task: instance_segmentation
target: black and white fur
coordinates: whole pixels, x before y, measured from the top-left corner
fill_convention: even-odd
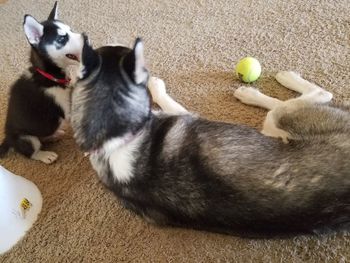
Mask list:
[[[76,140],[82,150],[90,152],[90,160],[101,181],[119,197],[123,205],[149,221],[159,224],[192,228],[223,233],[253,236],[268,236],[320,232],[346,227],[350,222],[350,164],[346,157],[350,155],[350,107],[329,105],[332,94],[309,82],[292,72],[282,72],[277,75],[277,80],[288,88],[303,94],[299,97],[285,102],[267,96],[251,88],[239,88],[235,94],[241,101],[269,109],[262,134],[247,126],[205,120],[189,113],[166,93],[165,86],[161,80],[153,78],[149,79],[144,64],[142,41],[137,40],[133,49],[121,47],[104,47],[94,50],[85,42],[82,56],[81,79],[73,91],[72,102],[72,123]],[[147,87],[147,82],[154,101],[161,106],[165,113],[153,114]]]
[[[30,68],[24,72],[11,88],[5,127],[5,138],[0,148],[0,157],[3,157],[11,148],[27,157],[49,164],[53,162],[58,158],[56,153],[42,150],[42,142],[56,139],[64,133],[64,129],[65,121],[69,119],[70,111],[70,88],[53,80],[47,78],[37,72],[37,68],[50,74],[58,79],[66,79],[67,75],[66,70],[69,65],[80,65],[76,60],[80,57],[83,41],[81,34],[73,33],[69,26],[58,20],[57,15],[57,1],[47,20],[40,23],[30,15],[24,16],[24,31],[31,48],[30,60],[31,64]]]

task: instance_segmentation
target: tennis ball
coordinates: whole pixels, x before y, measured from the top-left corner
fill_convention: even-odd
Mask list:
[[[258,60],[252,57],[245,57],[239,61],[236,67],[236,72],[240,79],[244,82],[248,83],[256,81],[260,76],[261,72],[261,66]]]

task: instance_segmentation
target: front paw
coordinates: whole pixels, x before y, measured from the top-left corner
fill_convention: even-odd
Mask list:
[[[260,92],[256,89],[255,88],[242,86],[243,87],[239,87],[234,93],[234,96],[243,103],[246,104],[250,104],[256,97],[260,95]]]
[[[35,160],[41,161],[42,162],[46,164],[51,164],[57,160],[58,156],[55,152],[45,151],[39,151],[35,153],[34,153],[31,158]]]
[[[298,73],[291,71],[281,71],[276,74],[275,79],[282,85],[286,87],[287,87],[294,83],[294,82],[299,80],[302,79],[299,73]]]

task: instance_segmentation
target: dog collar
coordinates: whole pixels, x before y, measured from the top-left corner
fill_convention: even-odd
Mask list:
[[[62,79],[56,78],[52,75],[38,68],[35,68],[36,71],[46,78],[59,84],[65,85],[66,86],[70,83],[70,79],[68,78],[64,78]]]

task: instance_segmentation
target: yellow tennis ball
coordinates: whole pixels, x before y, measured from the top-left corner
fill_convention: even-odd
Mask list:
[[[240,79],[244,82],[248,83],[256,81],[260,76],[261,72],[261,66],[258,60],[252,57],[245,57],[239,61],[236,67],[236,72]]]

